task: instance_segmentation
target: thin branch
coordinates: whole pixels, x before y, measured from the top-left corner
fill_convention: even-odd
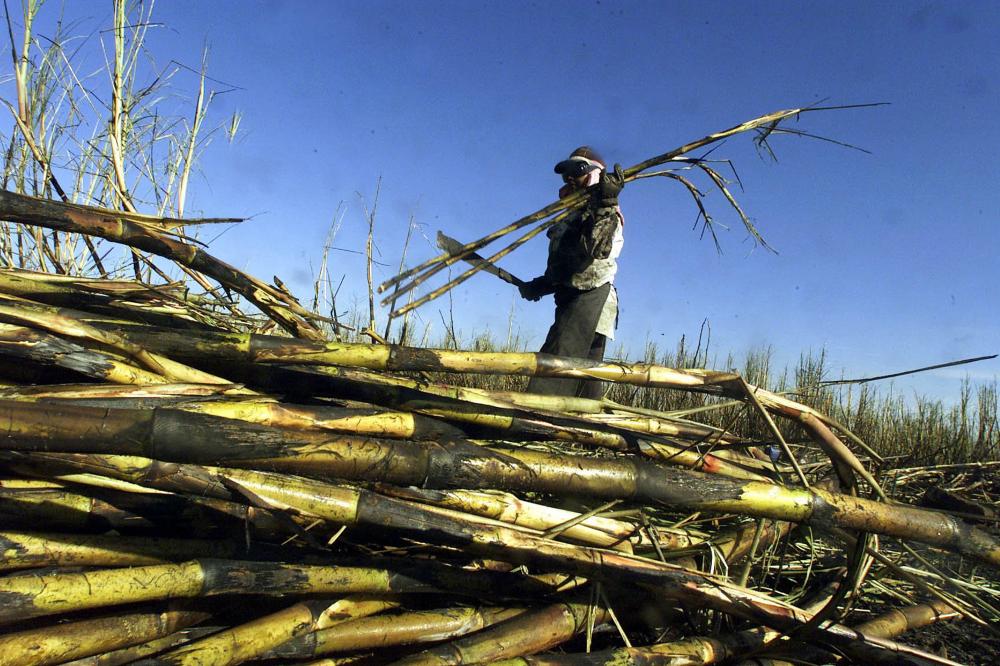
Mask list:
[[[840,380],[829,380],[819,382],[819,385],[832,385],[859,384],[914,374],[931,370],[957,366],[997,358],[997,354],[989,355],[970,358],[923,367],[915,369],[876,376],[863,378]]]

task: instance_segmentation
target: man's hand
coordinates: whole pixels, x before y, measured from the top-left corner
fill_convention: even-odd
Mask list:
[[[552,292],[553,290],[549,281],[544,276],[540,276],[521,285],[519,288],[520,295],[525,299],[531,301],[538,301],[544,296]]]
[[[613,172],[606,171],[602,171],[599,181],[592,187],[591,202],[594,207],[611,207],[616,206],[618,202],[617,198],[624,186],[624,174],[620,164],[615,164]]]

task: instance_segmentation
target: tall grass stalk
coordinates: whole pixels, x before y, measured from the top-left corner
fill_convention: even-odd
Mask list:
[[[47,7],[36,0],[23,0],[20,15],[8,9],[6,19],[11,48],[13,95],[3,101],[13,117],[9,133],[0,127],[2,187],[13,192],[48,198],[55,194],[64,201],[132,211],[147,208],[158,215],[181,217],[185,211],[190,176],[200,152],[217,128],[206,124],[213,91],[206,88],[205,63],[202,59],[193,111],[186,111],[173,83],[182,66],[172,63],[162,70],[149,63],[146,37],[153,28],[152,3],[115,0],[111,29],[94,31],[91,37],[77,37],[81,24],[41,20]],[[147,281],[154,275],[165,281],[171,279],[151,260],[123,247],[69,233],[46,233],[10,222],[0,225],[0,261],[4,266],[78,275],[116,275],[127,269]]]

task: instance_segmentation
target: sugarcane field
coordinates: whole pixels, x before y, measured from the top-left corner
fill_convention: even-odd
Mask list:
[[[286,3],[9,0],[4,6],[10,57],[0,84],[8,121],[0,123],[4,170],[0,199],[0,599],[0,666],[42,665],[593,666],[991,664],[1000,656],[1000,449],[994,332],[996,167],[972,155],[942,169],[926,167],[925,139],[989,154],[998,126],[977,116],[1000,69],[991,52],[1000,10],[984,1],[950,6],[726,3],[451,3]],[[923,108],[912,95],[962,71],[960,104],[944,92]],[[758,81],[722,73],[742,57]],[[785,58],[809,41],[815,55]],[[927,235],[909,246],[910,226]]]

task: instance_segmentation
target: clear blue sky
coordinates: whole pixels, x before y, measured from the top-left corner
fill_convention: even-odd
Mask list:
[[[692,227],[697,212],[680,186],[656,179],[629,185],[620,197],[626,220],[626,247],[621,259],[619,340],[638,355],[646,338],[670,346],[708,319],[718,355],[771,343],[782,362],[825,346],[833,366],[852,376],[876,374],[1000,351],[1000,276],[995,255],[1000,244],[1000,121],[1000,4],[993,2],[281,2],[161,0],[153,16],[166,25],[149,36],[153,57],[197,66],[202,44],[210,45],[209,75],[242,88],[215,100],[216,119],[242,110],[241,136],[231,145],[220,139],[206,151],[190,200],[191,210],[214,216],[254,216],[213,243],[213,253],[264,278],[276,274],[306,298],[338,203],[348,206],[336,246],[363,250],[363,200],[370,206],[378,178],[382,179],[376,232],[385,278],[394,274],[409,217],[413,216],[428,239],[439,229],[462,240],[480,236],[552,201],[559,184],[551,166],[579,144],[588,144],[625,166],[766,112],[828,100],[829,105],[890,101],[890,107],[811,114],[795,127],[864,147],[871,155],[793,136],[774,140],[778,163],[759,157],[748,136],[732,139],[713,154],[734,160],[745,190],[735,194],[779,255],[752,249],[738,220],[717,193],[706,200],[717,221],[727,224],[721,257]],[[503,336],[513,307],[514,327],[538,346],[551,320],[552,302],[521,302],[513,288],[482,274],[454,291],[455,318],[464,335],[487,326]],[[897,389],[955,396],[960,378],[994,379],[1000,363],[993,361],[897,381]],[[363,303],[363,259],[338,250],[329,267]],[[501,264],[526,279],[543,271],[545,246],[540,238]],[[409,252],[411,262],[437,254],[431,243],[418,238]],[[440,331],[445,298],[419,311]],[[67,8],[108,24],[92,3],[69,2]]]

